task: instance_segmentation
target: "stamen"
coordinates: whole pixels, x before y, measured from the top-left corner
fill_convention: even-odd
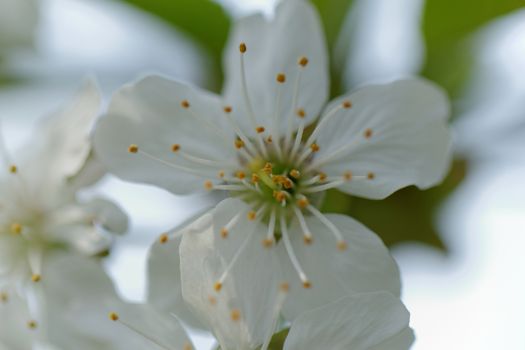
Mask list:
[[[10,173],[14,174],[17,173],[18,169],[16,165],[11,165],[9,169]]]
[[[7,292],[2,292],[4,291],[0,292],[0,303],[5,304],[9,301],[9,296]]]
[[[257,126],[259,127],[256,127],[256,131],[259,135],[260,134],[265,132],[265,127],[261,126]]]
[[[304,288],[311,288],[311,283],[306,275],[303,270],[296,256],[291,243],[289,236],[285,219],[284,215],[281,215],[280,219],[280,223],[283,242],[284,242],[285,248],[292,264],[296,271],[299,277],[302,282]]]
[[[239,309],[233,309],[231,312],[230,316],[232,321],[236,322],[240,320],[241,318],[241,313]]]
[[[278,158],[281,160],[283,159],[283,153],[280,146],[279,142],[281,138],[280,132],[279,117],[280,112],[281,108],[282,92],[283,88],[282,86],[286,81],[286,75],[283,73],[279,73],[276,78],[276,79],[279,84],[277,88],[276,95],[275,111],[274,112],[272,129],[272,134],[275,138],[277,142],[272,142]]]
[[[163,233],[159,238],[159,243],[162,244],[166,244],[169,240],[169,235],[167,233]]]
[[[227,106],[223,108],[227,119],[242,143],[235,141],[235,145],[237,149],[240,149],[246,145],[248,151],[255,155],[259,154],[255,147],[252,143],[246,136],[237,123],[231,115],[232,110],[233,110],[231,106]],[[251,160],[251,157],[246,158]]]
[[[10,230],[12,234],[17,234],[17,235],[22,233],[22,229],[23,229],[22,225],[18,223],[14,223],[10,225]]]
[[[109,319],[114,322],[117,322],[125,327],[131,331],[137,334],[147,340],[156,345],[162,349],[167,350],[171,350],[169,347],[164,345],[154,338],[141,330],[130,324],[120,319],[120,317],[117,313],[113,312],[112,311],[109,315]]]
[[[34,330],[38,327],[38,323],[34,320],[31,320],[27,322],[27,327],[32,330]]]
[[[306,208],[315,216],[332,232],[337,241],[337,248],[340,250],[345,250],[347,246],[346,242],[343,236],[337,227],[317,209],[311,205]]]
[[[40,282],[41,280],[42,262],[43,256],[43,252],[41,248],[31,247],[28,252],[27,255],[29,266],[31,270],[32,275],[31,280],[36,283]]]
[[[304,217],[300,209],[296,207],[294,207],[294,211],[299,222],[301,229],[303,233],[303,239],[305,244],[310,245],[312,244],[313,240],[312,234],[311,233],[307,225]]]
[[[275,210],[272,210],[270,216],[266,238],[262,241],[263,246],[266,248],[270,248],[275,242],[275,234],[274,236],[276,219]]]
[[[222,238],[227,238],[231,230],[239,221],[244,212],[245,211],[242,211],[238,213],[221,229],[220,234]]]
[[[222,167],[226,166],[228,168],[234,168],[238,164],[229,162],[225,160],[213,160],[200,157],[191,154],[182,150],[180,144],[173,144],[171,147],[172,152],[180,156],[185,159],[198,165],[206,166],[211,167]]]
[[[293,168],[290,172],[290,176],[294,178],[295,179],[299,179],[300,175],[300,172],[298,170],[294,169]]]
[[[375,178],[375,174],[373,172],[369,172],[367,175],[367,177],[369,180],[373,180]]]
[[[128,152],[131,153],[137,153],[139,149],[139,147],[135,144],[131,144],[128,148]]]
[[[304,68],[308,65],[308,58],[303,56],[299,58],[298,63],[299,70],[298,70],[294,86],[292,102],[292,114],[288,117],[288,121],[285,139],[284,148],[285,150],[289,150],[293,132],[292,127],[292,123],[294,118],[293,113],[296,112],[298,116],[303,120],[305,115],[304,109],[300,108],[297,108],[299,89],[300,84]],[[302,135],[304,131],[304,121],[301,121],[296,139],[296,144],[298,138],[302,138]],[[294,152],[292,147],[291,159],[293,159]]]
[[[368,128],[364,131],[364,136],[366,139],[370,139],[372,137],[373,133],[372,129]]]
[[[328,190],[329,189],[336,188],[340,186],[346,182],[344,179],[337,179],[337,180],[326,183],[322,185],[309,187],[304,189],[302,193],[314,193]]]

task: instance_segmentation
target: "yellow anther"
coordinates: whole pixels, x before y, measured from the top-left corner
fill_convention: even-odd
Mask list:
[[[273,246],[274,242],[275,241],[271,238],[266,238],[262,240],[262,245],[266,248],[271,248]]]
[[[115,312],[110,312],[109,314],[109,318],[110,320],[115,322],[119,320],[119,315]]]
[[[218,172],[218,177],[222,179],[225,177],[225,172],[221,170],[221,171]]]
[[[159,240],[160,244],[164,244],[168,242],[169,238],[168,234],[164,233],[165,234],[161,234],[161,237],[160,235]]]
[[[235,322],[239,321],[241,317],[241,313],[239,309],[233,309],[230,314],[232,321],[236,321]]]
[[[3,303],[7,303],[9,299],[9,295],[5,292],[0,292],[0,302]]]
[[[267,143],[270,144],[273,142],[273,139],[271,135],[267,137],[266,140]]]
[[[138,145],[134,144],[131,144],[128,148],[128,152],[131,153],[137,153],[139,149]]]
[[[306,233],[303,237],[303,240],[306,245],[311,245],[313,242],[313,238],[312,236],[308,234],[307,236]]]
[[[375,178],[375,174],[373,172],[369,172],[367,175],[367,179],[372,180]]]
[[[16,234],[21,234],[23,228],[21,224],[17,223],[12,223],[10,227],[10,229],[11,233]]]
[[[298,117],[303,118],[306,116],[305,110],[302,108],[300,108],[296,110],[296,113]]]
[[[245,43],[243,42],[241,42],[239,46],[239,49],[241,53],[245,53],[247,51],[247,47]]]
[[[234,143],[236,149],[240,149],[244,147],[245,144],[241,139],[237,138]]]
[[[290,283],[284,282],[280,284],[279,288],[281,291],[286,293],[289,292],[290,287],[289,284]]]
[[[252,210],[253,211],[249,211],[247,215],[248,220],[252,221],[256,219],[256,212]]]
[[[222,286],[223,286],[221,282],[216,282],[213,287],[215,291],[219,292],[222,288]]]
[[[39,274],[33,274],[31,278],[32,281],[36,283],[40,282],[41,280],[41,275]]]
[[[274,191],[274,197],[277,201],[281,203],[282,202],[286,200],[286,192],[282,191]]]
[[[212,305],[216,305],[217,303],[217,299],[213,296],[210,295],[208,298],[209,303]]]
[[[309,61],[307,57],[304,56],[302,57],[298,60],[298,64],[303,67],[307,66],[307,65]]]
[[[320,148],[316,143],[314,143],[310,145],[310,150],[311,148],[312,152],[317,152],[321,149]]]
[[[9,167],[9,171],[14,174],[18,172],[18,169],[16,165],[12,165]]]
[[[178,144],[173,144],[171,147],[172,152],[177,152],[180,150],[181,146]]]
[[[204,182],[204,188],[207,190],[212,190],[213,188],[213,183],[209,180],[208,180]]]
[[[273,182],[277,184],[282,184],[285,178],[284,176],[280,175],[274,175],[271,177]]]
[[[225,106],[223,109],[225,113],[231,113],[233,109],[232,108],[231,106]]]
[[[345,100],[342,104],[343,108],[348,109],[349,109],[353,106],[352,105],[351,101],[347,100]]]
[[[255,129],[258,134],[259,132],[259,134],[264,132],[265,131],[265,127],[261,126],[257,126],[259,127],[255,127],[257,128]]]
[[[223,239],[227,238],[229,234],[229,233],[228,229],[224,228],[223,227],[220,231],[220,234]]]
[[[188,100],[183,100],[182,102],[181,100],[181,105],[184,109],[188,109],[190,106],[190,104]]]
[[[308,289],[310,289],[312,286],[311,282],[307,280],[305,281],[303,281],[303,288]]]
[[[290,176],[296,179],[299,179],[300,175],[300,172],[298,170],[294,169],[293,168],[290,172]]]
[[[193,346],[189,343],[185,343],[183,347],[183,350],[193,350]]]
[[[293,181],[292,181],[289,179],[285,177],[282,182],[282,184],[285,189],[289,189],[293,188]]]
[[[254,172],[251,176],[251,182],[255,184],[258,183],[259,183],[260,179],[259,175],[255,173]]]
[[[319,180],[320,182],[324,182],[327,178],[327,175],[325,173],[321,172],[320,174],[319,172]]]
[[[267,162],[264,166],[262,170],[264,170],[262,171],[269,175],[272,174],[273,170],[273,165],[271,163]]]
[[[244,171],[237,171],[236,173],[236,177],[241,180],[245,179],[246,175]]]
[[[346,171],[343,175],[343,179],[346,181],[350,181],[352,179],[353,175],[354,174],[350,171]]]
[[[27,327],[32,330],[36,329],[38,326],[37,322],[33,320],[31,320],[27,322]]]
[[[279,73],[276,78],[277,82],[280,83],[285,83],[286,81],[286,75],[282,73]]]
[[[341,251],[343,251],[347,250],[348,246],[347,242],[345,241],[338,241],[337,244],[337,249]]]
[[[296,203],[298,207],[302,208],[302,209],[306,208],[310,204],[308,199],[305,197],[298,199]]]
[[[368,139],[372,137],[373,133],[373,130],[369,128],[367,128],[364,132],[364,137]]]

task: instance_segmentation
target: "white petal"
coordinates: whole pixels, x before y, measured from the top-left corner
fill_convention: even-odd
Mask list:
[[[303,311],[325,304],[353,292],[387,291],[397,296],[400,294],[400,277],[396,263],[390,255],[380,238],[361,224],[348,216],[333,214],[325,215],[339,230],[348,245],[347,250],[341,251],[337,249],[337,241],[331,232],[315,217],[308,217],[306,221],[313,237],[313,243],[307,246],[303,241],[303,235],[297,223],[293,223],[290,229],[290,236],[295,253],[312,285],[311,289],[304,289],[291,265],[284,249],[280,249],[280,259],[292,284],[289,297],[284,308],[284,314],[287,319],[294,319]]]
[[[249,112],[244,99],[240,62],[239,44],[246,43],[247,50],[244,56],[247,85],[252,106],[257,123],[271,129],[276,108],[277,94],[278,89],[282,89],[278,118],[281,131],[287,124],[287,118],[292,117],[296,126],[299,120],[295,114],[295,109],[301,108],[305,110],[307,123],[315,119],[328,96],[328,61],[324,38],[317,13],[307,1],[297,0],[288,0],[281,3],[276,9],[275,18],[267,22],[260,14],[242,19],[235,25],[226,50],[224,60],[226,83],[224,89],[225,102],[232,104],[237,121],[242,125],[245,132],[253,134],[253,123],[250,124]],[[302,72],[297,91],[297,100],[294,107],[295,84],[300,70],[298,60],[303,56],[308,58],[309,62]],[[281,85],[277,83],[276,76],[280,73],[286,74],[286,82]]]
[[[402,331],[396,335],[386,340],[380,344],[373,347],[369,350],[406,350],[410,349],[415,339],[414,333],[412,329],[407,327]]]
[[[376,349],[375,346],[396,335],[408,327],[409,319],[409,313],[398,298],[386,292],[377,292],[347,296],[327,305],[304,313],[293,322],[284,346],[284,350],[315,350],[319,349],[342,350],[367,350]],[[390,350],[399,350],[392,347]]]
[[[321,162],[321,169],[330,176],[340,176],[350,170],[355,177],[338,188],[344,192],[372,199],[381,199],[406,186],[415,185],[422,189],[430,187],[440,182],[447,173],[451,157],[451,135],[447,125],[449,113],[449,103],[444,91],[432,83],[419,79],[397,81],[383,85],[371,85],[339,98],[329,104],[324,115],[341,104],[345,100],[350,100],[353,106],[349,109],[343,109],[324,126],[317,139],[320,149],[313,162]],[[365,178],[370,172],[374,174],[373,180]],[[364,137],[368,129],[371,133],[370,138]]]
[[[105,229],[113,233],[121,234],[126,232],[128,227],[128,218],[121,208],[111,201],[101,198],[96,198],[85,205],[88,212],[95,216],[95,222],[100,225]]]
[[[35,338],[35,334],[27,326],[27,322],[33,319],[29,312],[26,302],[14,292],[9,291],[7,295],[7,301],[0,301],[0,349],[4,349],[2,345],[8,350],[15,349],[30,349],[33,341]],[[0,292],[4,290],[0,288]]]
[[[230,129],[225,127],[227,121],[219,97],[178,82],[166,80],[160,77],[148,77],[138,83],[122,88],[113,99],[108,113],[97,125],[94,138],[97,155],[112,173],[126,180],[153,184],[180,194],[204,190],[204,181],[217,178],[219,170],[230,163],[235,163],[235,138]],[[185,152],[194,157],[219,162],[211,165],[188,160],[180,153]],[[133,144],[138,145],[139,153],[128,153],[128,147]],[[171,150],[173,144],[180,145],[182,152],[175,153]],[[185,99],[191,106],[185,109],[181,104]],[[154,160],[140,152],[142,151],[161,160]]]
[[[228,265],[228,261],[221,256],[215,245],[214,229],[210,213],[195,222],[194,230],[187,232],[183,237],[181,245],[181,269],[183,297],[193,308],[210,328],[224,349],[254,349],[265,341],[267,337],[273,333],[274,322],[280,308],[278,284],[281,280],[276,258],[272,250],[263,249],[259,240],[254,239],[258,231],[245,237],[250,240],[244,247],[238,259],[225,280],[220,291],[216,291],[214,287]],[[232,313],[240,318],[236,321]]]
[[[29,46],[32,45],[34,36],[37,28],[39,14],[38,7],[38,1],[34,0],[2,0],[0,3],[1,12],[0,10],[0,54],[4,54],[7,49]]]

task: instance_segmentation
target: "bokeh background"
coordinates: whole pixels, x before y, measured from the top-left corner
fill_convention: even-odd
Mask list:
[[[469,349],[476,350],[525,350],[525,3],[520,0],[313,0],[324,22],[332,58],[332,95],[366,83],[390,80],[405,76],[422,75],[439,83],[447,90],[453,102],[452,127],[454,131],[455,160],[448,177],[442,185],[426,191],[410,188],[400,191],[384,201],[369,201],[331,192],[323,210],[343,212],[355,217],[376,231],[390,247],[401,268],[404,290],[403,298],[412,314],[412,323],[417,335],[415,350]],[[86,77],[94,77],[102,89],[107,102],[117,87],[150,73],[158,73],[216,91],[221,87],[221,53],[231,21],[259,10],[271,17],[276,0],[0,0],[0,115],[4,137],[10,149],[16,149],[27,137],[36,120],[53,111],[66,101]],[[125,183],[108,175],[100,184],[81,195],[87,198],[98,194],[114,199],[130,214],[132,225],[129,234],[116,243],[106,265],[124,298],[140,301],[144,298],[145,260],[148,246],[157,236],[213,202],[206,196],[178,197],[152,187]],[[211,341],[203,335],[195,334],[202,347],[211,347]]]

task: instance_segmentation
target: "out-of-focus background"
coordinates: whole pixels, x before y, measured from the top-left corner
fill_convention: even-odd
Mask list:
[[[384,201],[377,202],[348,197],[336,192],[330,194],[324,210],[344,212],[360,220],[379,234],[390,247],[400,266],[404,285],[404,300],[412,314],[412,323],[417,335],[415,350],[470,349],[525,350],[525,144],[525,2],[519,0],[314,0],[324,22],[332,58],[332,95],[337,94],[369,82],[385,81],[405,76],[422,75],[437,82],[447,90],[453,102],[452,126],[455,139],[455,161],[449,176],[441,186],[424,192],[408,187]],[[66,101],[86,77],[96,77],[107,102],[117,87],[150,73],[158,73],[216,91],[220,90],[222,76],[220,68],[221,53],[231,23],[237,18],[260,10],[271,17],[276,0],[0,0],[0,116],[8,148],[16,149],[27,138],[37,119],[53,111]],[[96,188],[82,193],[84,197],[102,194],[117,201],[131,215],[131,233],[117,242],[107,266],[122,295],[131,300],[144,299],[146,253],[149,244],[162,233],[213,202],[205,196],[178,197],[153,187],[125,183],[108,175]],[[204,347],[212,345],[207,337],[197,337]]]

